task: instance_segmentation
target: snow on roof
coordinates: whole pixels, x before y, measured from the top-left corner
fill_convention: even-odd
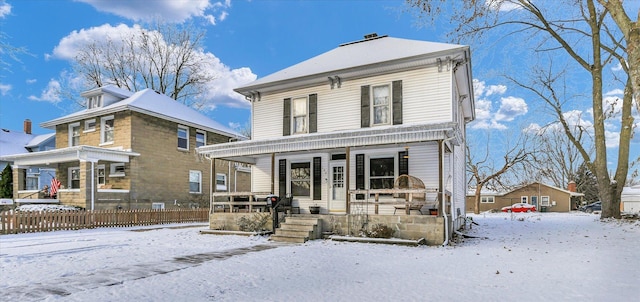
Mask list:
[[[158,93],[151,89],[145,89],[132,94],[127,98],[104,107],[98,108],[87,109],[70,114],[41,124],[42,127],[51,128],[55,128],[56,125],[80,120],[87,118],[128,110],[131,110],[186,125],[199,128],[231,137],[237,137],[244,138],[241,134],[207,117],[201,113],[163,94]]]
[[[83,97],[100,94],[101,93],[107,93],[124,98],[130,97],[134,93],[130,91],[125,89],[123,89],[111,84],[104,86],[95,88],[91,90],[87,91],[81,93],[82,98]]]
[[[242,87],[236,89],[236,91],[242,91],[247,88],[302,77],[374,64],[408,58],[467,48],[467,46],[461,45],[395,38],[384,36],[375,38],[344,44],[334,49],[297,64],[261,78]]]
[[[48,134],[38,135],[34,137],[29,141],[25,147],[29,148],[38,146],[39,145],[49,140],[50,139],[55,137],[55,133],[50,133]]]
[[[28,150],[24,147],[33,139],[33,135],[1,128],[0,133],[0,156],[3,156],[13,154],[17,154],[28,153]]]

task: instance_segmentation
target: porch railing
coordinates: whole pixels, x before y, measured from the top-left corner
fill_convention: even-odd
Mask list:
[[[247,207],[249,212],[252,212],[254,207],[266,208],[268,204],[266,200],[260,196],[272,195],[270,192],[213,192],[210,207],[211,213],[214,213],[215,209],[222,207],[224,212],[228,208],[230,212],[233,212],[235,208],[243,207]]]
[[[435,188],[427,188],[423,189],[371,189],[349,190],[350,198],[350,203],[354,205],[372,205],[374,209],[374,214],[379,214],[379,205],[392,205],[398,209],[403,209],[408,216],[411,210],[419,210],[424,206],[429,205],[433,205],[437,206],[440,199],[439,190]],[[380,200],[381,195],[389,195],[393,196],[393,200]],[[357,196],[362,196],[362,198],[358,200]],[[419,196],[424,196],[424,198],[415,198]],[[434,195],[435,195],[435,198],[428,199]],[[370,199],[373,195],[373,200]]]

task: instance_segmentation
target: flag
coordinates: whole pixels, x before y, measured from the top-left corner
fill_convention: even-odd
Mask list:
[[[60,181],[56,178],[55,177],[51,179],[50,197],[52,197],[56,196],[57,192],[61,185]]]

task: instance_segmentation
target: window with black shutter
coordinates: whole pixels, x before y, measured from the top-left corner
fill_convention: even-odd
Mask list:
[[[278,174],[279,180],[278,178],[279,184],[279,196],[284,197],[286,194],[287,188],[286,190],[287,178],[287,166],[286,159],[280,159],[279,162],[279,167]]]

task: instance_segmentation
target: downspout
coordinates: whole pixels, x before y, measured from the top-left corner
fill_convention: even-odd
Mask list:
[[[231,192],[230,184],[228,182],[230,181],[231,167],[231,162],[229,159],[228,164],[228,172],[226,181],[227,183],[227,192]],[[235,186],[235,181],[234,184]]]
[[[442,187],[442,191],[440,192],[442,200],[442,214],[444,219],[445,225],[445,240],[442,245],[445,246],[449,244],[449,230],[448,219],[446,211],[446,200],[445,187],[443,182]],[[446,139],[442,140],[440,154],[442,162],[443,160],[444,162],[444,157],[445,143],[448,141],[453,139],[453,137],[451,137]],[[441,169],[440,181],[444,181],[444,169]]]
[[[213,167],[213,161],[209,154],[206,154],[205,156],[210,162],[210,175],[209,194],[210,210],[210,214],[213,213],[213,195],[212,197],[213,191],[212,187]]]

